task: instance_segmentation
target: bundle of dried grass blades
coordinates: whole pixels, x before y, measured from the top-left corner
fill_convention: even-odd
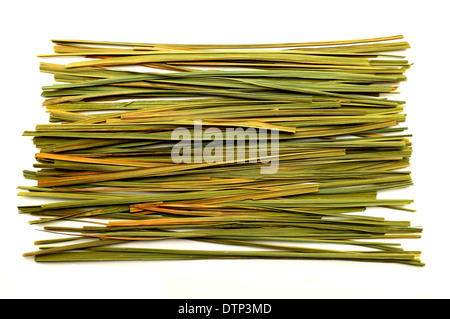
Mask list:
[[[421,228],[411,226],[409,221],[389,220],[369,214],[371,209],[394,209],[410,211],[410,199],[378,199],[377,192],[413,185],[408,167],[412,149],[405,127],[398,125],[405,121],[404,102],[392,98],[411,64],[402,56],[391,54],[409,48],[402,35],[372,39],[302,43],[225,45],[159,44],[65,40],[53,40],[55,53],[40,57],[84,57],[88,59],[63,65],[41,62],[40,71],[53,74],[58,83],[43,87],[44,104],[50,116],[50,124],[38,124],[35,130],[23,132],[25,136],[32,136],[37,149],[35,171],[24,171],[25,178],[36,180],[37,186],[21,186],[19,195],[57,199],[57,201],[19,207],[20,212],[39,217],[30,224],[47,224],[43,230],[65,236],[34,242],[40,249],[23,254],[41,262],[59,261],[166,260],[209,259],[318,259],[399,263],[421,266],[420,251],[405,251],[396,240],[420,238]],[[227,135],[217,133],[230,128],[254,129],[277,138],[276,153],[251,153],[250,144],[239,145]],[[173,161],[173,151],[178,142],[173,139],[173,131],[181,127],[191,136],[194,147],[183,148],[186,161],[178,164]],[[169,239],[179,242],[194,241],[215,245],[218,249],[171,249],[142,245]],[[212,139],[204,140],[209,129],[215,129],[215,142],[232,142],[232,160],[225,160],[225,153],[205,151]],[[275,155],[277,160],[277,172],[262,175],[261,170]],[[82,227],[68,227],[60,223],[79,221],[88,224]],[[201,120],[200,135],[195,125]],[[242,246],[237,250],[229,247]]]

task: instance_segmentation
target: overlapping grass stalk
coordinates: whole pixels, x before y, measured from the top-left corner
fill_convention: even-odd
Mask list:
[[[397,53],[410,47],[401,35],[375,39],[281,44],[205,45],[135,43],[68,40],[55,40],[54,54],[46,54],[41,57],[84,57],[88,59],[64,65],[42,62],[39,70],[53,75],[57,84],[44,86],[42,94],[50,123],[37,125],[34,131],[25,131],[24,136],[32,136],[37,149],[35,171],[24,171],[25,177],[36,181],[36,186],[22,186],[19,195],[58,199],[38,205],[19,207],[20,212],[38,216],[30,224],[43,224],[43,230],[65,236],[59,238],[36,241],[39,250],[23,254],[43,261],[231,259],[329,259],[401,263],[421,266],[420,251],[404,251],[398,240],[420,238],[421,228],[404,221],[372,216],[369,211],[374,208],[410,211],[411,199],[380,199],[377,192],[412,186],[411,174],[408,170],[412,147],[405,123],[404,102],[393,97],[411,64]],[[212,162],[205,153],[199,162],[195,150],[207,146],[210,141],[198,138],[193,125],[201,120],[203,133],[210,128],[250,128],[278,132],[278,150],[279,168],[275,174],[261,174],[262,160],[271,155],[258,153],[252,162],[249,147],[235,148],[236,155],[244,154],[245,162],[229,162],[221,155]],[[186,128],[196,142],[188,163],[173,163],[171,148],[179,141],[172,140],[172,131],[180,127]],[[218,246],[213,250],[162,249],[149,245],[155,240],[190,240]],[[60,225],[71,221],[83,221],[88,225],[77,227]],[[244,246],[238,250],[230,249],[233,245]],[[129,242],[140,243],[134,249]]]

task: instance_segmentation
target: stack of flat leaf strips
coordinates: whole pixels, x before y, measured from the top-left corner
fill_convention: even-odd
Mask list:
[[[37,186],[21,186],[19,195],[52,199],[39,205],[19,206],[19,212],[37,216],[30,224],[44,224],[43,230],[63,237],[36,241],[39,250],[23,254],[40,262],[65,261],[234,259],[317,259],[398,263],[421,266],[420,251],[403,250],[401,242],[405,239],[420,238],[421,228],[411,225],[408,220],[389,220],[369,213],[373,211],[397,210],[399,214],[409,214],[411,199],[379,199],[377,192],[412,186],[411,174],[407,169],[412,150],[403,122],[405,102],[392,98],[411,64],[397,52],[410,48],[401,35],[382,38],[358,40],[275,44],[210,45],[107,42],[72,40],[53,40],[55,52],[40,57],[78,57],[87,59],[65,65],[41,62],[40,71],[52,74],[58,83],[43,87],[44,105],[49,114],[49,124],[38,124],[35,130],[23,132],[25,136],[32,136],[37,149],[35,171],[24,170],[24,178],[36,180]],[[244,155],[244,161],[225,160],[225,153],[200,153],[212,142],[201,135],[218,127],[222,132],[231,128],[253,129],[274,138],[268,145],[277,145],[271,152],[251,152],[250,143],[242,146],[226,135],[215,135],[215,142],[231,142],[233,155]],[[175,164],[172,154],[179,140],[173,140],[173,133],[178,127],[189,133],[195,147],[182,149],[189,153],[185,162]],[[218,249],[166,249],[143,245],[163,240],[187,243],[194,240]],[[277,160],[277,171],[262,175],[262,168],[268,165],[268,159]],[[75,221],[85,222],[83,228],[61,224]],[[201,120],[200,137],[194,125]]]

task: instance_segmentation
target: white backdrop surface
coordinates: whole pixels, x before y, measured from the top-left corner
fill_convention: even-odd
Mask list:
[[[450,72],[446,54],[450,48],[446,35],[449,29],[447,1],[287,1],[137,1],[40,1],[10,2],[2,3],[1,84],[2,122],[1,126],[1,211],[0,298],[391,298],[450,298],[448,235],[450,209],[447,203],[449,187],[447,134],[449,122],[448,76]],[[410,219],[414,226],[424,226],[423,239],[406,242],[406,247],[423,251],[422,260],[427,265],[423,268],[402,265],[332,261],[225,260],[140,262],[101,262],[40,264],[21,256],[24,252],[34,250],[33,240],[48,238],[27,222],[31,217],[17,214],[17,205],[32,202],[16,196],[18,185],[30,185],[22,176],[22,169],[33,169],[35,149],[30,138],[22,137],[22,132],[48,120],[40,95],[42,86],[53,82],[51,76],[39,73],[37,53],[52,53],[51,38],[138,42],[183,43],[270,43],[354,39],[403,34],[412,47],[406,53],[407,59],[415,64],[407,72],[408,80],[400,85],[401,99],[407,101],[407,125],[413,137],[412,175],[415,186],[386,196],[414,199],[416,212],[389,212],[394,219]]]

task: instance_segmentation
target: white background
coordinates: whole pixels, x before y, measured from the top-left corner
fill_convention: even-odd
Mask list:
[[[132,1],[3,1],[1,11],[1,106],[2,110],[1,137],[1,159],[0,298],[446,298],[450,297],[448,230],[450,224],[448,163],[449,87],[449,29],[447,1],[283,1]],[[412,174],[415,185],[400,195],[415,199],[415,213],[395,212],[392,218],[412,220],[414,226],[424,226],[423,238],[406,243],[406,248],[423,251],[422,259],[427,265],[422,268],[402,265],[329,261],[187,261],[40,264],[21,256],[23,252],[35,250],[34,240],[48,238],[34,226],[28,225],[29,216],[18,215],[16,206],[25,200],[16,196],[18,185],[30,185],[22,177],[22,169],[33,169],[35,149],[30,139],[20,136],[24,130],[33,130],[36,123],[47,123],[48,117],[41,105],[40,86],[52,84],[52,78],[39,72],[37,54],[53,52],[50,38],[145,42],[188,43],[275,43],[369,38],[403,34],[413,47],[405,53],[414,66],[407,72],[408,80],[400,85],[401,99],[407,101],[407,125],[413,136]]]

